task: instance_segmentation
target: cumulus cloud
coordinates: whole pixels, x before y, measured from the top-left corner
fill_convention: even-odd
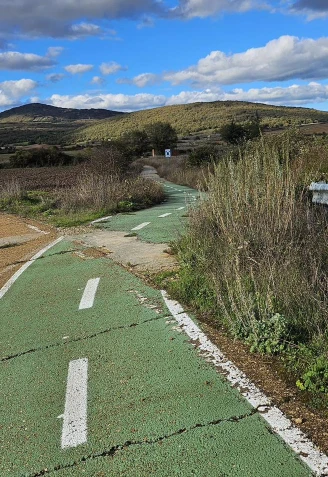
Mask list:
[[[257,0],[180,0],[179,5],[171,9],[171,15],[185,19],[188,19],[198,17],[203,18],[217,15],[223,12],[243,12],[254,9],[268,8],[267,4],[263,1]]]
[[[266,8],[266,0],[175,0],[175,5],[172,9],[172,0],[58,0],[45,4],[45,0],[0,0],[0,4],[6,7],[1,9],[0,26],[0,32],[15,35],[24,35],[35,37],[50,36],[56,38],[60,37],[75,38],[98,35],[104,33],[101,27],[94,22],[103,20],[126,19],[131,19],[139,22],[139,27],[151,26],[155,17],[190,19],[196,17],[202,17],[215,16],[222,12],[243,12],[253,9]]]
[[[103,75],[110,75],[115,74],[121,71],[126,71],[127,69],[127,67],[125,67],[113,61],[112,62],[106,63],[102,63],[100,66],[100,70]]]
[[[0,53],[0,70],[19,70],[34,71],[43,70],[51,67],[56,64],[52,55],[40,56],[35,54],[29,53],[22,53],[14,51],[9,51],[7,52]]]
[[[326,0],[297,0],[291,7],[291,12],[301,13],[305,13],[310,21],[311,20],[317,18],[324,17],[328,16],[328,5]]]
[[[190,82],[195,85],[204,86],[214,84],[223,84],[244,83],[256,81],[282,81],[296,78],[305,80],[326,78],[328,74],[328,38],[324,37],[317,40],[309,39],[301,39],[291,36],[283,36],[269,42],[263,47],[250,49],[244,52],[227,55],[221,51],[213,51],[207,56],[199,60],[197,64],[181,71],[163,74],[162,79],[176,85],[186,82]]]
[[[91,81],[91,84],[99,85],[103,85],[105,82],[104,78],[98,76],[94,76]]]
[[[71,74],[75,75],[76,74],[82,74],[88,72],[92,70],[94,66],[90,64],[73,64],[65,67],[64,69]]]
[[[102,94],[95,96],[88,94],[72,96],[53,94],[48,102],[53,105],[58,107],[79,108],[81,109],[86,108],[101,108],[122,111],[131,111],[161,106],[165,105],[166,100],[165,96],[160,95],[142,94],[131,95],[117,94]]]
[[[34,90],[37,86],[37,82],[30,79],[23,79],[15,81],[8,81],[0,82],[0,107],[8,107],[17,104],[21,99],[25,97]]]
[[[57,83],[62,80],[65,76],[64,74],[58,74],[54,73],[54,74],[47,75],[46,79],[51,82],[53,83]]]
[[[156,0],[76,0],[58,0],[51,2],[47,2],[46,7],[44,0],[17,0],[8,2],[5,0],[0,0],[0,4],[4,7],[3,3],[5,2],[5,8],[1,8],[0,27],[0,31],[15,34],[23,34],[36,37],[44,36],[61,37],[84,36],[100,34],[100,27],[93,23],[79,23],[83,18],[92,21],[106,19],[108,20],[121,18],[140,19],[146,14],[163,15],[165,10],[163,3]]]
[[[88,94],[72,96],[55,94],[49,99],[49,103],[59,107],[84,108],[102,108],[128,112],[170,105],[194,103],[195,102],[230,101],[246,101],[279,105],[302,106],[312,103],[325,103],[328,99],[328,85],[323,85],[316,82],[311,82],[304,85],[294,85],[286,87],[275,87],[253,88],[246,90],[239,88],[226,92],[219,88],[208,88],[201,91],[183,91],[178,94],[167,97],[163,95],[141,94],[132,95],[114,94],[104,94],[92,95]]]
[[[328,98],[328,86],[320,84],[316,82],[311,82],[306,85],[293,85],[286,87],[279,86],[275,87],[253,88],[246,90],[239,88],[233,89],[232,91],[226,92],[219,89],[209,89],[201,91],[182,92],[169,98],[165,105],[184,104],[196,102],[221,101],[246,101],[258,103],[264,103],[278,105],[303,106],[312,103],[317,103],[326,102]]]
[[[137,86],[141,88],[147,86],[152,85],[161,80],[160,76],[150,73],[143,73],[131,79],[126,78],[118,79],[117,82],[119,84],[129,84]]]

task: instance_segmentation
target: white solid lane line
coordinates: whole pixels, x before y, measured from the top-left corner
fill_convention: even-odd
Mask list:
[[[27,227],[30,228],[30,229],[42,234],[47,235],[51,233],[49,232],[47,232],[42,230],[35,226],[28,224]]]
[[[159,218],[163,218],[168,216],[172,214],[173,213],[166,213],[157,217]]]
[[[39,258],[47,251],[64,239],[61,237],[56,240],[41,250],[36,254],[21,267],[8,281],[0,290],[0,299],[2,299],[5,294],[19,277],[27,268]]]
[[[150,222],[147,222],[143,223],[132,229],[132,231],[139,230],[145,227],[150,224]]]
[[[174,300],[170,299],[166,291],[162,290],[161,292],[166,305],[170,312],[177,322],[180,328],[190,337],[192,341],[197,342],[197,347],[200,353],[208,362],[212,362],[217,368],[219,372],[223,373],[232,386],[237,389],[268,423],[276,434],[278,434],[309,467],[317,476],[328,475],[328,457],[319,450],[306,436],[302,431],[292,424],[292,422],[284,415],[280,409],[271,404],[271,400],[252,383],[243,372],[238,369],[233,363],[224,356],[220,349],[217,348],[192,320],[179,303]]]
[[[102,222],[106,221],[112,217],[113,216],[105,216],[107,217],[103,217],[95,220],[90,223],[90,225],[91,225]]]
[[[79,310],[92,308],[97,290],[99,284],[100,278],[94,278],[96,279],[91,279],[88,281],[81,299],[79,307]]]
[[[87,442],[87,386],[88,358],[71,361],[69,365],[66,392],[65,405],[65,409],[63,417],[63,424],[61,442],[62,449],[74,447]]]

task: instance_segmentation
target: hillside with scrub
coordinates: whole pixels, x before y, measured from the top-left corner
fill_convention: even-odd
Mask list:
[[[143,129],[147,124],[157,122],[169,122],[175,129],[180,136],[203,131],[215,131],[228,122],[235,121],[242,124],[252,121],[256,118],[260,120],[262,128],[272,129],[311,123],[328,122],[328,112],[318,111],[314,109],[302,108],[283,107],[245,102],[229,101],[218,101],[206,103],[196,103],[181,105],[168,106],[121,115],[114,117],[109,120],[104,120],[76,129],[65,137],[66,142],[98,141],[119,138],[122,134],[132,130]]]

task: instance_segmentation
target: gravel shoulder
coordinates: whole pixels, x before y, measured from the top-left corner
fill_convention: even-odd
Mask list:
[[[2,287],[7,281],[23,263],[29,259],[39,250],[55,239],[58,235],[57,230],[54,228],[34,220],[22,218],[7,214],[0,214],[0,287]]]

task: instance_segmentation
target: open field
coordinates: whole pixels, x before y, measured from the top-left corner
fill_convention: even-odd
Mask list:
[[[6,183],[14,180],[18,182],[23,189],[28,190],[49,190],[67,188],[75,184],[77,175],[81,170],[81,166],[67,166],[65,167],[55,167],[11,169],[2,169],[0,172],[0,187]]]

